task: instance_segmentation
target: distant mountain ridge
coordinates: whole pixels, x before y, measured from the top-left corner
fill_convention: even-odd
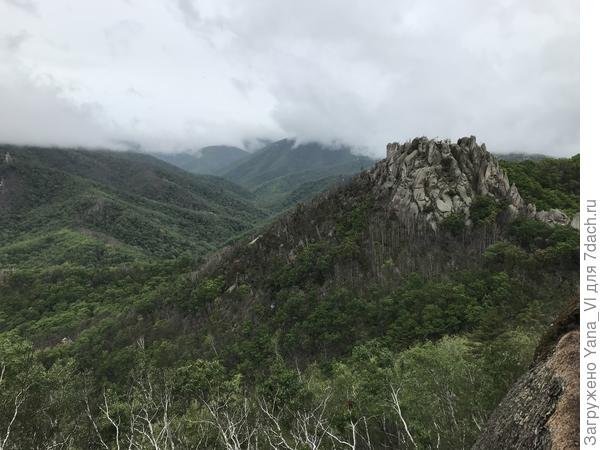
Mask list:
[[[513,152],[508,153],[494,153],[494,155],[497,159],[505,161],[525,161],[530,160],[537,161],[550,158],[549,156],[543,154],[535,153]]]
[[[312,194],[331,186],[330,180],[339,179],[340,176],[349,176],[371,167],[376,162],[369,157],[352,153],[351,148],[347,146],[334,147],[315,142],[298,143],[293,139],[283,139],[272,143],[233,164],[220,175],[256,193],[259,204],[267,208],[284,209],[289,202],[289,196],[307,183],[313,186],[313,189],[303,189]],[[320,190],[314,190],[317,179],[322,181]],[[301,199],[306,201],[309,197]]]
[[[237,147],[222,145],[215,145],[202,148],[196,151],[173,153],[158,153],[153,155],[156,157],[191,173],[198,174],[216,175],[232,164],[248,156],[249,153]]]
[[[0,153],[2,160],[0,167],[0,205],[3,213],[0,218],[0,266],[16,263],[11,256],[21,254],[19,262],[23,262],[23,253],[30,253],[30,263],[51,265],[55,261],[100,261],[108,258],[112,263],[139,258],[170,258],[186,254],[198,256],[214,249],[221,243],[250,228],[267,215],[253,204],[253,194],[236,185],[218,177],[193,175],[148,155],[138,153],[9,146],[1,146]]]
[[[310,142],[297,144],[294,139],[283,139],[268,145],[230,167],[221,174],[226,178],[237,181],[240,185],[251,188],[255,188],[269,181],[280,177],[308,171],[323,171],[329,168],[329,172],[347,173],[348,170],[359,170],[369,167],[374,161],[369,157],[353,154],[349,146],[332,147],[316,142]]]
[[[218,145],[205,147],[195,152],[154,155],[159,158],[191,173],[221,176],[255,193],[258,205],[276,213],[284,210],[298,201],[306,201],[315,194],[346,178],[372,166],[376,161],[367,156],[354,154],[349,146],[335,146],[314,142],[299,143],[294,139],[283,139],[273,142],[264,141],[264,146],[252,152],[247,152],[237,147]]]

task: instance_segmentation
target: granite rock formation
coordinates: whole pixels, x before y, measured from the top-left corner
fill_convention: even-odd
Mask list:
[[[461,138],[455,144],[447,140],[431,140],[424,137],[417,138],[403,144],[391,143],[387,145],[387,157],[372,170],[370,174],[374,182],[384,191],[391,193],[391,206],[399,219],[405,222],[425,222],[435,231],[442,220],[452,214],[457,214],[464,217],[466,225],[470,224],[470,207],[474,199],[479,196],[492,196],[506,205],[509,216],[513,218],[523,215],[549,223],[566,225],[570,223],[570,218],[560,210],[537,211],[535,205],[526,203],[520,195],[516,186],[512,184],[494,156],[486,150],[485,144],[478,145],[475,136]]]

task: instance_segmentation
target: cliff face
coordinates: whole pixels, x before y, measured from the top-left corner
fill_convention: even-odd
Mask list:
[[[492,155],[486,151],[485,145],[478,146],[474,137],[460,139],[456,144],[445,141],[438,141],[419,138],[401,145],[397,143],[388,144],[386,161],[373,174],[379,185],[392,191],[391,203],[398,216],[407,221],[415,220],[420,216],[435,230],[441,220],[451,214],[462,214],[469,224],[470,206],[475,196],[490,195],[501,200],[506,200],[516,212],[523,209],[524,203],[514,185],[510,186],[509,180]]]
[[[418,138],[404,144],[392,143],[387,145],[387,158],[370,174],[382,190],[391,191],[391,204],[399,219],[406,222],[420,221],[428,224],[435,231],[440,221],[452,214],[457,214],[463,217],[467,226],[471,225],[470,214],[470,207],[474,199],[479,196],[490,196],[505,203],[509,220],[521,214],[551,223],[567,224],[570,220],[565,214],[557,210],[536,212],[535,205],[525,203],[521,197],[516,186],[510,183],[506,174],[500,167],[497,160],[486,149],[485,144],[478,145],[475,136],[461,138],[455,143],[445,140],[441,141]]]
[[[576,305],[571,305],[570,310],[560,318],[542,341],[538,350],[538,356],[531,369],[517,381],[505,397],[490,418],[483,432],[473,448],[474,450],[505,449],[518,449],[529,450],[546,449],[562,450],[579,448],[579,313]]]

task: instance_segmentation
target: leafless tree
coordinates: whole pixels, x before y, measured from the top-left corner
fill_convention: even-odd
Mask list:
[[[235,399],[231,396],[225,396],[223,397],[203,402],[211,417],[210,422],[218,432],[221,442],[227,450],[249,450],[253,448],[258,448],[257,441],[257,425],[252,421],[249,400],[245,396],[242,400]]]
[[[348,448],[354,450],[358,448],[372,449],[367,418],[363,416],[348,419],[349,437],[333,427],[327,416],[327,409],[332,395],[327,394],[313,407],[307,410],[277,410],[274,404],[261,399],[259,403],[260,408],[267,420],[264,431],[271,448],[278,449],[294,450],[307,448],[313,450],[317,450],[327,443],[333,448]],[[287,427],[282,426],[284,411],[290,421]]]
[[[326,408],[330,399],[330,395],[326,395],[314,408],[304,411],[288,411],[292,417],[291,425],[288,430],[283,430],[281,424],[281,418],[282,412],[277,412],[274,404],[267,402],[264,398],[259,401],[260,408],[267,420],[264,431],[270,446],[274,449],[280,449],[295,450],[299,448],[308,448],[312,450],[320,448],[323,441],[327,435],[328,424],[325,415]]]
[[[407,423],[403,415],[402,410],[400,403],[400,399],[399,395],[401,390],[402,389],[391,386],[391,403],[394,410],[398,417],[401,422],[405,432],[412,445],[416,448],[417,446],[410,431]]]
[[[169,386],[165,382],[159,390],[148,375],[137,379],[121,403],[126,406],[126,415],[115,411],[115,402],[109,398],[106,390],[102,390],[102,398],[97,408],[98,416],[90,405],[89,396],[85,397],[86,412],[100,444],[104,449],[116,448],[117,450],[126,449],[130,450],[151,448],[157,450],[175,449],[174,433],[172,420],[170,416],[170,409],[172,402],[172,394]],[[113,438],[109,445],[99,428],[98,421],[100,417],[109,424],[113,430]]]
[[[0,437],[0,450],[6,449],[7,447],[13,426],[18,416],[23,403],[27,400],[28,394],[32,384],[27,381],[25,383],[21,384],[15,392],[9,394],[10,399],[9,414],[8,422],[2,431],[2,435]],[[7,368],[6,363],[2,362],[0,368],[0,393],[6,389],[6,372]]]

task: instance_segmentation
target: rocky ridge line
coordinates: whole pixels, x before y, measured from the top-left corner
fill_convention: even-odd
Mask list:
[[[491,196],[507,205],[506,210],[511,218],[525,216],[553,224],[577,226],[578,219],[572,220],[561,210],[537,211],[535,205],[525,203],[514,183],[510,184],[508,177],[494,156],[487,151],[485,144],[478,145],[474,136],[459,138],[456,144],[446,140],[436,140],[420,137],[403,144],[395,142],[387,145],[387,157],[370,172],[370,177],[380,189],[391,194],[391,207],[400,221],[416,223],[421,218],[435,231],[442,220],[452,214],[462,215],[467,226],[471,226],[470,207],[475,198],[481,196]]]

